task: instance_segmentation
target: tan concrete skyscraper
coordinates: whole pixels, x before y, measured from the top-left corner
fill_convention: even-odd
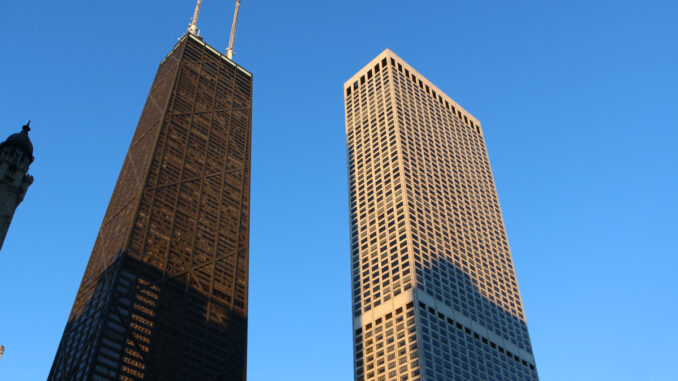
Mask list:
[[[349,171],[355,379],[359,381],[502,380],[538,380],[535,364],[507,238],[479,121],[392,52],[387,49],[344,84]]]

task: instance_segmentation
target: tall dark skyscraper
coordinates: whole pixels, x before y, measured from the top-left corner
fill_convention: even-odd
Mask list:
[[[33,177],[28,174],[29,166],[34,161],[33,152],[33,146],[28,136],[28,131],[30,131],[29,122],[20,132],[10,135],[4,142],[0,143],[0,249],[1,249],[16,209],[23,200],[28,188],[33,182]]]
[[[248,286],[252,74],[196,37],[195,22],[160,65],[130,146],[97,238],[49,376],[51,380],[245,380]]]
[[[391,51],[387,49],[345,83],[344,89],[349,172],[354,354],[355,381],[501,381],[505,380],[536,381],[538,377],[510,252],[480,122]]]

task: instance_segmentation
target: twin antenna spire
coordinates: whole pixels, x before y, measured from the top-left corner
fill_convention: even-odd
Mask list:
[[[232,59],[234,52],[233,48],[236,31],[237,20],[240,4],[240,0],[237,0],[235,10],[231,31],[230,35],[229,44],[226,51],[226,56],[230,59]],[[203,0],[197,0],[197,4],[194,13],[191,23],[189,25],[188,32],[196,36],[200,36],[200,32],[197,27],[197,23],[201,5]]]

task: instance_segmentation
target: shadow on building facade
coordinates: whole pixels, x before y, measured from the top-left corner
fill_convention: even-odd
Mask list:
[[[210,297],[210,290],[202,290],[188,284],[189,273],[170,278],[161,271],[124,253],[102,275],[93,296],[89,300],[82,314],[68,323],[48,379],[59,380],[244,380],[246,345],[247,319],[242,309],[223,304]]]

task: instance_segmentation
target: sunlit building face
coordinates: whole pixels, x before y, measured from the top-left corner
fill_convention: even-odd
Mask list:
[[[354,353],[355,379],[359,381],[482,380],[538,380],[521,300],[480,122],[391,51],[387,49],[344,84],[349,184]]]

